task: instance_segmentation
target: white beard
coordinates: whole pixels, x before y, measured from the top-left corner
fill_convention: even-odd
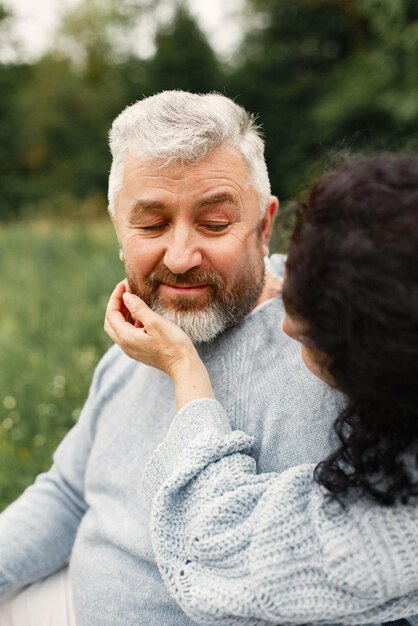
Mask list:
[[[162,304],[158,302],[152,307],[154,311],[175,324],[179,327],[189,336],[193,343],[204,343],[212,341],[218,335],[231,326],[231,316],[226,314],[215,302],[210,303],[205,309],[194,311],[177,311],[166,307]]]

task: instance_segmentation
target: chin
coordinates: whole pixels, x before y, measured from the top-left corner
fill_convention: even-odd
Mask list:
[[[166,302],[160,299],[157,303],[166,310],[175,313],[182,313],[186,312],[203,313],[210,307],[210,302],[208,298],[203,301],[197,299],[182,297],[179,296],[173,300]]]

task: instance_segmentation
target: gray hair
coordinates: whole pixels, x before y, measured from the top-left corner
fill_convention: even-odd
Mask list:
[[[128,155],[137,157],[144,161],[152,160],[159,166],[163,167],[178,161],[184,164],[195,163],[209,155],[215,147],[227,144],[237,149],[243,157],[248,169],[249,179],[259,197],[260,215],[263,216],[270,197],[270,184],[264,156],[264,142],[254,116],[225,96],[216,93],[204,94],[197,94],[181,91],[165,91],[137,102],[127,108],[114,120],[110,133],[110,147],[113,159],[109,179],[108,199],[110,212],[114,214],[116,197],[122,186],[125,161]]]

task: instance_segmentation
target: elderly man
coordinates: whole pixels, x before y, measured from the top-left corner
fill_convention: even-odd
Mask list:
[[[256,438],[255,452],[260,471],[280,471],[297,464],[322,460],[330,450],[329,431],[341,398],[305,370],[296,347],[281,331],[283,310],[280,298],[269,299],[264,259],[278,202],[271,194],[260,135],[252,117],[232,101],[220,95],[198,95],[181,92],[165,92],[129,106],[113,123],[110,139],[113,159],[109,182],[109,206],[131,290],[143,297],[150,306],[182,327],[195,342],[207,366],[217,396],[225,407],[232,424]],[[53,467],[0,516],[0,591],[5,597],[15,593],[0,608],[0,625],[53,624],[74,624],[73,606],[77,626],[188,626],[193,624],[168,594],[155,562],[149,534],[149,510],[140,481],[150,455],[164,438],[176,410],[172,383],[165,374],[127,358],[116,345],[104,356],[96,371],[81,418],[55,452]],[[69,563],[69,569],[51,576]]]

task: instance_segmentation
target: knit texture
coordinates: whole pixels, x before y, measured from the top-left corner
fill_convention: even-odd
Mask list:
[[[172,381],[160,372],[130,359],[114,346],[103,358],[96,371],[88,399],[79,420],[57,449],[51,470],[45,474],[0,516],[0,593],[4,594],[48,575],[70,561],[70,573],[73,589],[77,626],[191,626],[201,619],[188,617],[167,590],[157,567],[149,533],[150,511],[140,480],[152,454],[162,443],[175,415],[175,399]],[[215,419],[216,435],[222,443],[231,429],[246,432],[252,439],[240,434],[234,445],[245,451],[251,446],[260,472],[281,472],[299,464],[316,463],[323,458],[334,444],[329,438],[331,424],[339,410],[341,398],[310,374],[301,363],[298,346],[282,333],[283,308],[281,300],[277,299],[266,304],[212,343],[201,347],[200,352],[208,368],[217,398],[225,409],[228,421],[220,413]],[[149,482],[155,490],[160,482],[168,478],[187,452],[183,442],[178,441],[177,447],[166,448],[167,457],[161,465],[161,474],[154,473]],[[193,433],[193,418],[185,430],[198,438],[201,426]],[[255,478],[261,489],[264,478]],[[172,536],[173,527],[165,526]],[[189,470],[196,472],[195,462]],[[232,553],[227,565],[236,557]]]
[[[314,465],[304,464],[280,473],[259,473],[250,448],[255,441],[243,432],[231,430],[227,415],[216,401],[207,399],[190,403],[177,414],[166,438],[152,456],[144,474],[143,483],[149,498],[154,498],[151,519],[153,546],[162,575],[170,591],[188,615],[201,624],[241,625],[323,623],[367,624],[373,621],[389,621],[418,612],[418,508],[413,506],[387,508],[353,495],[346,499],[345,508],[326,497],[313,478]]]

